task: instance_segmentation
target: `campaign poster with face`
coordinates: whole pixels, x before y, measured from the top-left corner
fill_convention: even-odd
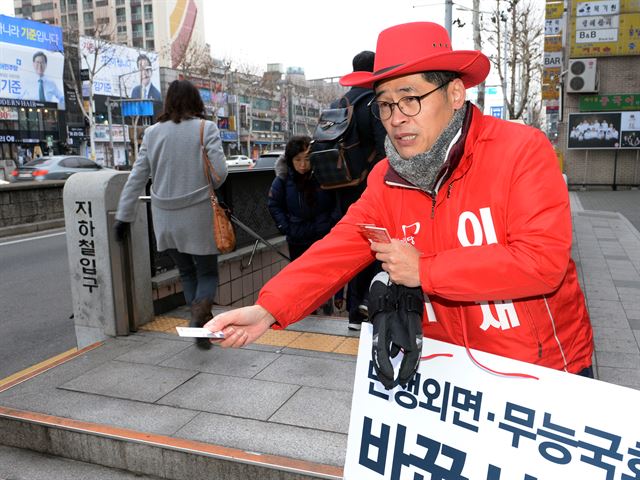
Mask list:
[[[63,84],[64,54],[62,36],[62,28],[34,21],[0,15],[0,98],[57,103],[58,109],[65,110],[65,98]]]

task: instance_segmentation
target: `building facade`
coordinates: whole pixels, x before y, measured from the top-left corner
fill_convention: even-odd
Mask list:
[[[570,186],[577,188],[585,187],[622,188],[637,187],[640,183],[640,72],[640,3],[633,0],[567,0],[563,1],[547,1],[543,97],[546,101],[550,138],[554,141]]]

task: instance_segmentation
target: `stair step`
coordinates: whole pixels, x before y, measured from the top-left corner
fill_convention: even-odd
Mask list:
[[[29,456],[28,450],[49,460],[62,458],[79,464],[105,467],[124,474],[129,473],[147,475],[146,479],[187,480],[241,480],[257,478],[264,480],[281,480],[342,479],[342,469],[336,467],[272,455],[259,454],[195,441],[152,434],[42,414],[0,407],[0,446],[18,449],[22,456]],[[15,477],[13,472],[4,473],[0,455],[0,474],[12,479],[39,479],[34,476]],[[77,476],[72,478],[101,478],[90,476]],[[127,479],[140,477],[114,477],[105,478]],[[66,478],[53,475],[45,478]]]
[[[103,480],[161,480],[160,477],[136,474],[118,469],[106,467],[49,455],[29,450],[10,447],[0,445],[0,480],[76,480],[80,479]]]

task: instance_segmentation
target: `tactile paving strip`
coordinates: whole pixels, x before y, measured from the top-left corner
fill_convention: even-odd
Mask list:
[[[346,338],[341,336],[312,333],[308,333],[284,330],[269,330],[254,343],[258,344],[317,351],[337,353],[351,355],[357,355],[358,347],[358,338]],[[188,321],[182,318],[167,316],[156,316],[154,320],[140,327],[141,330],[169,333],[177,335],[175,326],[188,326]]]

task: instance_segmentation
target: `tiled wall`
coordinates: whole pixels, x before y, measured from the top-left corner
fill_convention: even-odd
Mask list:
[[[220,305],[237,307],[252,305],[257,298],[258,292],[266,282],[289,263],[271,249],[260,245],[251,260],[252,247],[246,247],[219,257],[219,284],[215,302]],[[182,288],[177,269],[160,275],[152,279],[154,300],[159,300],[180,292]],[[286,255],[288,250],[283,236],[270,242]]]

